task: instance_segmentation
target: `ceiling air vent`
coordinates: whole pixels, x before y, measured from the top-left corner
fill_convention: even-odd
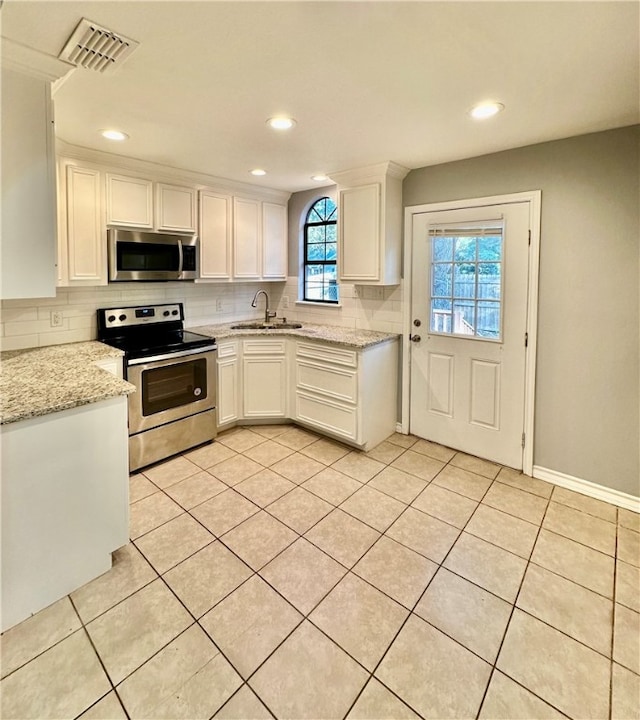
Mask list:
[[[93,22],[83,18],[79,23],[58,57],[63,60],[84,68],[100,72],[110,72],[119,67],[138,46],[138,42],[103,27]]]

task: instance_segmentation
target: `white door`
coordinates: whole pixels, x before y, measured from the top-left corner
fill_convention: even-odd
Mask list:
[[[410,432],[423,438],[518,469],[523,467],[527,308],[530,229],[530,202],[516,203],[413,214],[412,282],[412,312]]]

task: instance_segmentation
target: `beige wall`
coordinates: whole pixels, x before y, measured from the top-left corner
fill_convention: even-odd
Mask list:
[[[640,496],[639,353],[640,125],[557,141],[411,171],[403,183],[404,206],[542,189],[541,240],[534,464]]]

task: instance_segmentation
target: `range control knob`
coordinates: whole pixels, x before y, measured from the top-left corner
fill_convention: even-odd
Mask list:
[[[166,310],[163,313],[164,316],[166,317],[170,315],[170,311]]]
[[[116,320],[116,316],[115,315],[111,315],[107,317],[108,322],[114,322]]]
[[[178,310],[173,310],[171,314],[175,316],[176,315],[178,315]]]
[[[121,314],[118,319],[121,321],[127,320],[126,319],[127,316],[125,314]]]

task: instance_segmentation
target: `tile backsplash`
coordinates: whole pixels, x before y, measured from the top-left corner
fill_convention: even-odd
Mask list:
[[[5,300],[0,303],[0,349],[7,350],[91,340],[97,336],[96,312],[98,308],[182,301],[185,308],[185,325],[189,327],[260,318],[264,309],[262,297],[256,310],[250,306],[251,300],[258,289],[263,288],[268,292],[272,309],[276,309],[278,316],[292,320],[402,333],[402,286],[379,288],[341,284],[340,289],[340,305],[336,307],[297,302],[298,292],[298,278],[290,277],[285,283],[230,283],[226,284],[200,283],[121,283],[98,287],[72,287],[58,288],[55,298],[38,298]],[[52,326],[52,313],[59,314],[60,326]]]

